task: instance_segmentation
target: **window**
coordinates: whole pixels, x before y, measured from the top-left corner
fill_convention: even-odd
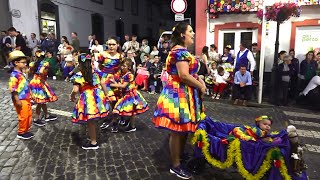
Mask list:
[[[132,15],[133,15],[137,16],[138,14],[138,0],[131,0],[131,11]]]
[[[224,33],[224,37],[223,48],[227,46],[231,46],[230,50],[231,49],[234,49],[235,39],[235,33]]]
[[[139,36],[138,31],[139,33],[139,25],[137,24],[132,24],[132,34],[135,35]]]
[[[103,0],[91,0],[91,1],[96,3],[103,4]]]
[[[122,0],[115,0],[115,9],[122,11],[124,10],[124,1]]]

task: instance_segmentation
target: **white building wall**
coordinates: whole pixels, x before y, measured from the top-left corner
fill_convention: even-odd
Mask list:
[[[284,23],[280,25],[279,40],[279,51],[284,50],[288,52],[290,48],[291,30],[291,22],[296,21],[302,21],[308,19],[320,19],[320,6],[302,6],[302,11],[301,16],[297,18],[293,17]],[[233,22],[249,22],[258,23],[259,21],[255,14],[228,14],[224,15],[220,15],[218,19],[210,19],[209,24],[207,28],[207,39],[206,44],[209,45],[214,42],[214,26],[220,24],[228,23]],[[269,33],[264,40],[266,43],[265,67],[266,72],[271,72],[271,70],[273,63],[275,39],[276,39],[276,22],[270,21],[269,24]],[[297,54],[298,57],[302,57],[304,55]],[[319,25],[320,27],[320,22]],[[221,43],[223,42],[218,42]]]
[[[89,0],[54,0],[53,2],[59,6],[60,31],[60,35],[64,35],[70,38],[70,32],[77,31],[81,46],[87,46],[87,37],[92,31],[91,15],[95,13],[101,14],[104,18],[104,36],[106,40],[110,36],[115,36],[115,21],[119,19],[123,20],[124,24],[124,33],[131,35],[132,33],[132,24],[139,24],[139,34],[140,38],[148,35],[146,29],[151,26],[153,30],[153,35],[156,40],[159,34],[159,25],[152,25],[155,21],[160,23],[159,16],[160,12],[157,8],[157,6],[153,6],[153,21],[149,22],[147,18],[147,13],[146,8],[148,8],[146,4],[148,0],[139,1],[138,16],[132,15],[131,10],[131,2],[124,1],[124,10],[120,11],[114,8],[115,6],[115,1],[104,1],[104,4],[100,4],[93,2]]]
[[[38,8],[37,0],[27,0],[29,1],[21,0],[9,0],[9,11],[16,10],[20,11],[21,15],[21,17],[12,17],[12,25],[19,31],[26,34],[28,38],[30,38],[30,34],[33,33],[39,34],[39,30],[38,13]]]

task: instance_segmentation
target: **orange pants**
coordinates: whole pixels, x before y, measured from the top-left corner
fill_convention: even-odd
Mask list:
[[[32,109],[30,100],[20,100],[22,104],[22,106],[20,107],[15,106],[18,116],[18,134],[23,134],[29,131],[30,127],[31,127],[32,119]]]

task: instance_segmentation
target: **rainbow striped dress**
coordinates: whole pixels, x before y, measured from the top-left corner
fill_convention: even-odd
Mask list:
[[[158,100],[155,110],[153,120],[152,120],[156,127],[166,129],[177,132],[195,132],[197,126],[197,122],[201,120],[201,114],[203,111],[203,106],[199,94],[199,90],[193,87],[191,87],[181,82],[181,79],[179,78],[176,63],[180,61],[185,61],[189,63],[189,74],[197,78],[197,73],[200,67],[199,61],[187,51],[187,49],[181,46],[175,46],[169,53],[166,61],[166,65],[167,71],[169,75],[168,81],[166,85],[163,89]]]
[[[78,85],[80,90],[80,96],[78,101],[73,111],[72,118],[72,122],[75,123],[86,123],[87,121],[94,120],[99,120],[99,119],[107,117],[109,112],[110,106],[109,106],[107,98],[104,93],[102,89],[100,89],[100,79],[98,74],[97,73],[93,73],[93,85],[88,84],[83,77],[81,72],[79,72],[73,76],[70,80],[72,81],[74,85]]]
[[[50,87],[46,81],[47,75],[48,74],[49,62],[42,60],[40,63],[40,64],[37,69],[34,69],[35,62],[31,62],[29,65],[30,69],[34,72],[34,76],[32,80],[30,81],[29,86],[29,87],[31,91],[32,99],[33,99],[35,103],[40,104],[49,102],[53,102],[58,100],[58,98]],[[44,82],[43,84],[41,81],[40,70],[43,66],[45,69],[42,77],[45,77]]]
[[[119,99],[115,105],[113,111],[114,114],[117,114],[121,116],[131,116],[143,113],[147,111],[149,109],[146,101],[141,94],[137,90],[135,83],[134,75],[130,72],[128,72],[120,78],[120,83],[128,82],[128,83],[127,87],[122,90],[122,98]]]
[[[113,79],[117,81],[118,81],[120,77],[119,68],[120,64],[122,60],[122,55],[119,53],[118,52],[115,56],[111,56],[108,52],[105,52],[100,55],[99,59],[101,59],[100,62],[102,64],[102,68],[100,73],[99,71],[99,75],[101,79],[101,83],[106,85],[107,91],[108,92],[107,96],[110,101],[115,102],[120,97],[117,97],[117,89],[115,88],[111,88],[110,85],[112,81],[111,80]]]

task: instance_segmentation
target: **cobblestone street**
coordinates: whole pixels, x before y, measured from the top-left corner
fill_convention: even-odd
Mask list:
[[[79,145],[86,135],[85,127],[71,123],[70,115],[73,109],[73,103],[69,102],[68,97],[73,84],[62,81],[49,80],[48,82],[60,98],[57,102],[48,104],[49,111],[59,117],[57,121],[47,123],[45,127],[40,128],[33,126],[30,131],[36,135],[32,140],[20,140],[16,138],[17,132],[17,116],[13,106],[7,85],[8,75],[4,70],[0,70],[0,120],[0,180],[13,179],[13,180],[24,179],[107,179],[167,179],[177,179],[169,173],[168,131],[155,129],[151,121],[154,109],[158,96],[142,93],[150,106],[150,110],[146,113],[137,117],[137,131],[132,133],[112,133],[108,130],[104,131],[98,130],[98,139],[101,149],[85,151]],[[248,107],[234,106],[224,100],[216,101],[206,99],[205,104],[208,116],[224,122],[242,124],[252,124],[254,118],[259,115],[266,114],[274,118],[273,130],[279,130],[285,128],[286,123],[295,125],[299,131],[300,139],[309,150],[304,154],[309,168],[308,173],[310,179],[319,179],[320,159],[320,113],[299,109],[279,107]],[[203,173],[193,177],[197,179],[243,179],[234,169],[220,170],[207,166]],[[192,146],[186,148],[192,157]],[[97,126],[103,123],[98,121]]]

